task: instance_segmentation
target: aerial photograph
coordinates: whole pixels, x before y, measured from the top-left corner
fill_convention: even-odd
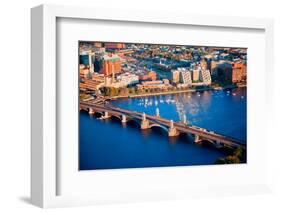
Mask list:
[[[210,165],[219,166],[223,164],[247,164],[247,48],[237,47],[221,47],[163,44],[132,43],[104,41],[79,41],[78,63],[79,89],[79,154],[78,170],[120,169],[181,166],[197,166]]]

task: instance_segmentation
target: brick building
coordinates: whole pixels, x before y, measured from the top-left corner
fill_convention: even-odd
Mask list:
[[[108,42],[106,43],[105,44],[105,48],[108,49],[121,49],[125,48],[125,44],[123,43],[112,43]]]
[[[241,62],[237,62],[239,63],[233,63],[232,66],[232,82],[235,83],[241,82],[242,81],[247,79],[245,79],[246,75],[246,65]]]
[[[121,71],[121,61],[119,56],[113,54],[103,55],[102,67],[100,73],[101,73],[107,76],[110,75],[118,73],[122,72]]]

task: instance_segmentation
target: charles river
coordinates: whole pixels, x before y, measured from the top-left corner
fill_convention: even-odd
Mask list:
[[[137,123],[131,121],[123,126],[120,120],[113,118],[106,120],[100,120],[95,116],[89,116],[87,112],[80,111],[80,121],[79,166],[80,170],[105,169],[150,167],[171,166],[204,165],[213,164],[218,158],[227,156],[226,154],[211,146],[207,146],[203,144],[194,144],[192,136],[186,135],[181,135],[177,138],[169,139],[167,133],[160,128],[154,127],[149,130],[142,131]],[[156,109],[159,108],[160,116],[176,122],[187,120],[189,124],[222,134],[246,141],[246,98],[246,88],[238,88],[236,89],[183,93],[179,94],[126,99],[120,99],[110,102],[112,105],[133,111],[144,112],[151,115],[155,115]]]

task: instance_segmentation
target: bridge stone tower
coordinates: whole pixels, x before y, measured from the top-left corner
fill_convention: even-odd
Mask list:
[[[186,115],[184,113],[183,118],[183,123],[187,125],[188,124]]]
[[[111,117],[107,111],[105,111],[103,117],[102,115],[102,119],[107,119]]]
[[[198,143],[202,141],[202,140],[199,135],[194,135],[194,143]]]
[[[156,116],[159,117],[160,117],[160,111],[158,107],[156,109]]]
[[[92,115],[95,113],[93,109],[91,108],[89,108],[89,114]]]
[[[170,127],[168,132],[168,136],[170,137],[174,137],[179,135],[179,133],[175,127],[174,128],[174,123],[172,119],[170,122]]]
[[[124,123],[128,122],[127,121],[126,115],[122,114],[122,118],[121,122]]]
[[[149,126],[149,122],[146,118],[146,114],[144,112],[142,115],[141,125],[141,129],[146,129],[151,128]]]

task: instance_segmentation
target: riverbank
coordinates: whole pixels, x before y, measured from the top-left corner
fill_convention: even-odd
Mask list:
[[[222,87],[212,87],[206,88],[192,89],[188,89],[172,91],[152,92],[148,93],[136,94],[132,94],[120,96],[121,95],[117,96],[107,97],[109,98],[115,100],[113,99],[128,98],[135,98],[144,97],[155,96],[168,95],[184,93],[202,92],[207,91],[213,90],[217,90],[234,89],[240,87],[246,87],[246,85],[244,84],[242,85],[230,85]]]

